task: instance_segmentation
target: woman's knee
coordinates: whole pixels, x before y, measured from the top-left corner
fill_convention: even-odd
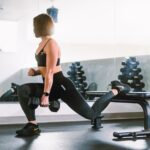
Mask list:
[[[20,86],[17,88],[17,93],[19,97],[29,97],[30,93],[31,93],[30,88],[30,86],[28,84],[24,84]]]

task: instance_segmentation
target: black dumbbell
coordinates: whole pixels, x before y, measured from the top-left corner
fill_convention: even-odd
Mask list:
[[[81,90],[85,90],[85,87],[83,85],[79,85],[79,89]]]
[[[141,79],[135,78],[132,80],[136,83],[140,83],[141,81]]]
[[[128,81],[128,79],[131,79],[124,75],[119,75],[118,78],[119,79],[122,81]]]
[[[122,65],[132,69],[137,67],[139,64],[139,62],[134,62],[129,61],[125,62],[122,62]]]
[[[130,57],[129,59],[132,61],[136,61],[136,57]]]
[[[86,82],[84,82],[82,83],[84,87],[87,87],[88,85],[88,83]]]
[[[78,76],[77,79],[78,80],[81,82],[86,80],[86,77],[84,76]]]
[[[28,102],[28,106],[32,109],[36,109],[40,104],[40,98],[38,97],[30,97]],[[50,101],[49,109],[54,112],[57,112],[59,110],[60,106],[60,102],[57,100],[52,100],[54,101]]]
[[[77,71],[73,70],[75,71],[68,71],[67,74],[71,76],[75,76],[84,74],[84,71]]]
[[[19,86],[19,85],[15,83],[11,83],[11,87],[14,91],[14,94],[17,94],[17,89]]]
[[[82,70],[82,66],[76,66],[78,67],[70,66],[71,72],[75,72],[76,73]]]
[[[84,87],[84,88],[88,85],[87,82],[83,82],[78,84],[80,85],[78,86]]]
[[[127,83],[128,81],[129,80],[124,80],[117,78],[123,83]]]
[[[80,66],[80,62],[76,62],[74,63],[78,66]]]
[[[129,75],[136,76],[139,74],[137,71],[133,71],[129,73]]]
[[[126,68],[121,68],[120,70],[124,75],[124,73],[135,72],[140,73],[141,72],[141,68],[132,68],[124,67]]]
[[[143,78],[143,76],[142,75],[138,75],[133,77],[136,81],[136,79],[142,80]]]
[[[78,71],[77,74],[80,76],[84,74],[85,72],[81,70],[82,71]]]
[[[71,76],[77,75],[76,74],[75,70],[74,72],[72,71],[68,71],[67,74]]]
[[[145,87],[145,84],[143,82],[137,83],[134,82],[130,84],[131,86],[131,88],[141,88],[141,89]]]
[[[121,68],[120,70],[122,73],[123,74],[131,74],[129,73],[133,72],[134,67],[132,70],[132,68],[124,67],[125,68]]]
[[[141,72],[141,68],[133,68],[132,72],[133,71],[139,73]]]
[[[50,101],[49,109],[53,112],[57,112],[60,108],[60,102],[57,100],[52,100],[54,101]]]

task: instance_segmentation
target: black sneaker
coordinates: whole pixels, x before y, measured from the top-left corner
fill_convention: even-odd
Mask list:
[[[126,84],[124,84],[116,80],[111,82],[111,87],[112,89],[116,89],[119,93],[124,93],[125,94],[129,92],[130,90],[130,86]]]
[[[19,136],[28,136],[39,135],[41,131],[38,126],[39,125],[31,124],[33,123],[28,123],[21,129],[16,131],[16,134]]]

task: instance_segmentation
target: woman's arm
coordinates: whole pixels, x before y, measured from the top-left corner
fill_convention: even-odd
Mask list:
[[[58,50],[56,42],[53,40],[49,40],[49,41],[46,46],[45,48],[46,56],[47,54],[46,59],[46,72],[45,77],[44,92],[45,92],[49,93],[51,89],[53,83],[53,79],[54,69],[55,69],[58,57]]]
[[[28,72],[29,77],[30,76],[34,76],[41,75],[41,73],[39,69],[30,68]]]
[[[41,71],[38,69],[36,69],[34,73],[35,76],[40,75],[41,75]]]

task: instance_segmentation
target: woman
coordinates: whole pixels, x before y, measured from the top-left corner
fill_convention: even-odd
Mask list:
[[[43,108],[49,106],[49,101],[54,100],[61,99],[71,108],[76,112],[82,116],[93,121],[98,117],[99,117],[102,111],[109,103],[111,98],[115,96],[120,92],[126,93],[131,89],[127,86],[117,81],[112,81],[112,90],[105,95],[100,98],[94,103],[92,107],[89,106],[81,95],[76,89],[72,81],[67,78],[63,76],[62,70],[60,64],[60,59],[61,55],[59,47],[57,43],[51,36],[53,32],[54,25],[52,19],[48,15],[44,14],[39,14],[41,15],[36,16],[33,21],[34,25],[34,33],[37,38],[41,38],[41,42],[38,47],[35,54],[38,66],[38,69],[32,69],[34,68],[29,69],[28,74],[29,76],[33,76],[41,74],[43,78],[44,83],[31,83],[25,84],[19,87],[18,92],[19,101],[22,108],[29,122],[21,129],[15,132],[20,136],[29,136],[39,134],[40,130],[37,124],[35,116],[35,110],[31,109],[28,104],[29,97],[33,96],[41,98],[40,104]]]

